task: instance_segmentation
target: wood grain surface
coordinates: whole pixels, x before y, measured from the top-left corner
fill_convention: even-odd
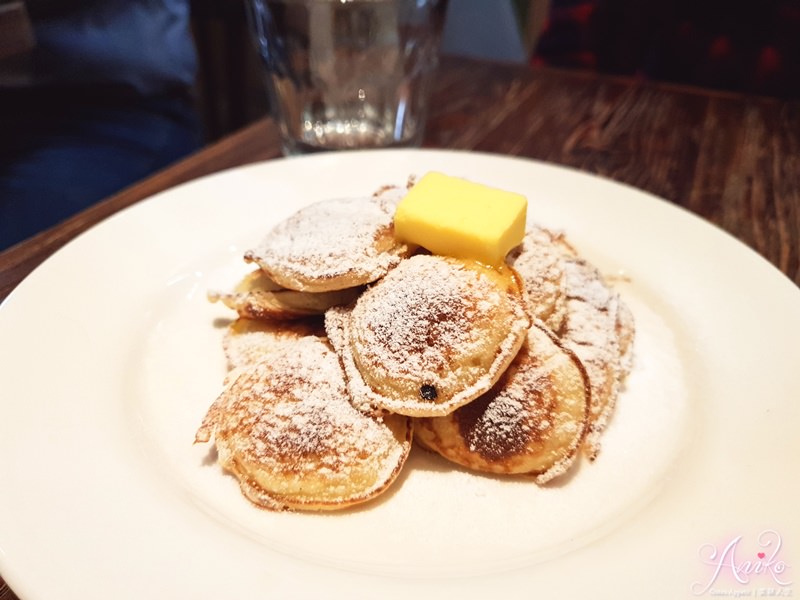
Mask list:
[[[451,58],[444,60],[434,89],[425,146],[528,157],[567,166],[629,184],[660,196],[714,223],[760,253],[789,278],[800,286],[800,103],[548,69],[536,69]],[[0,253],[0,298],[4,298],[34,268],[70,239],[113,213],[162,190],[212,172],[281,155],[275,123],[265,118],[47,231]],[[16,600],[0,579],[0,600]]]
[[[800,283],[800,103],[548,69],[534,69],[451,58],[443,61],[432,102],[425,147],[472,150],[528,157],[576,168],[638,187],[682,206],[723,228],[764,256],[799,286]],[[152,194],[197,177],[229,167],[280,156],[279,143],[275,124],[266,118],[76,216],[0,254],[0,299],[6,296],[20,280],[66,241],[114,212]]]
[[[524,70],[496,65],[453,62],[442,73],[431,114],[427,146],[466,149],[528,157],[572,167],[635,186],[678,204],[718,225],[763,255],[800,286],[800,103],[551,70]]]

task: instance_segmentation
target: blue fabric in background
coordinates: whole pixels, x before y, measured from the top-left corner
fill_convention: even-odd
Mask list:
[[[52,226],[194,151],[200,144],[199,123],[183,100],[166,98],[142,99],[124,104],[101,104],[62,107],[49,113],[43,110],[17,111],[12,117],[0,116],[0,131],[4,132],[0,141],[0,251]]]
[[[192,86],[198,64],[190,28],[189,0],[105,0],[100,2],[92,2],[85,10],[33,23],[37,42],[35,77],[41,83],[66,82],[73,83],[127,83],[144,95],[158,94],[177,86]]]
[[[38,44],[29,74],[4,78],[0,65],[0,251],[52,226],[198,149],[202,141],[202,127],[191,95],[195,77],[196,59],[190,28],[188,0],[108,0],[88,3],[84,10],[34,23]]]

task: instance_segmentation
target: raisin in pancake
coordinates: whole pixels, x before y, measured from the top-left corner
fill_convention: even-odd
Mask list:
[[[566,311],[566,300],[564,292],[565,276],[563,265],[563,250],[556,244],[552,232],[537,226],[527,229],[523,242],[509,253],[507,261],[521,276],[524,281],[531,315],[543,322],[554,331],[558,331],[562,324]]]
[[[295,319],[313,315],[322,315],[329,307],[349,303],[359,295],[363,288],[350,288],[325,292],[303,292],[284,288],[278,285],[260,268],[246,275],[239,283],[232,292],[209,292],[208,297],[211,302],[220,301],[229,308],[236,311],[240,317],[252,319]]]
[[[495,270],[475,262],[433,255],[418,255],[406,260],[366,291],[351,306],[331,308],[326,314],[325,323],[328,336],[342,360],[353,399],[359,409],[369,412],[378,409],[411,416],[439,416],[447,414],[485,392],[495,383],[522,345],[530,322],[525,311],[522,284],[512,269]]]
[[[399,199],[405,192],[405,188],[384,188],[371,198],[346,198],[321,201],[301,209],[272,229],[259,246],[245,253],[245,261],[257,263],[269,277],[282,287],[299,291],[322,292],[356,287],[379,279],[410,253],[409,247],[395,239],[393,221],[394,212]]]
[[[270,361],[264,361],[242,368],[211,407],[196,435],[196,442],[208,442],[213,435],[222,467],[237,477],[243,494],[256,505],[275,510],[336,510],[367,501],[384,492],[396,478],[409,453],[412,433],[409,419],[401,416],[370,417],[354,409],[350,402],[338,358],[324,340],[309,337],[297,340],[292,351]]]
[[[529,329],[526,342],[502,377],[490,391],[445,417],[414,419],[415,439],[423,445],[451,461],[473,470],[502,474],[531,474],[538,483],[544,483],[566,472],[575,460],[586,428],[590,390],[587,376],[580,362],[574,354],[562,347],[553,333],[543,325],[535,324]]]
[[[259,320],[240,318],[233,322],[228,328],[223,338],[223,348],[230,370],[265,361],[272,360],[273,355],[279,356],[291,350],[297,340],[305,337],[314,336],[321,338],[325,336],[324,326],[321,318],[308,318],[284,322]]]

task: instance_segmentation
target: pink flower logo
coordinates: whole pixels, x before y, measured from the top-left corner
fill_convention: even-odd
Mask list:
[[[701,562],[709,567],[710,574],[707,579],[693,582],[690,589],[694,595],[710,594],[719,595],[720,591],[715,588],[722,575],[731,575],[734,581],[743,586],[753,583],[765,584],[778,587],[764,588],[774,592],[766,595],[791,595],[791,590],[787,587],[793,585],[787,574],[788,564],[780,557],[783,541],[778,531],[767,529],[758,534],[757,541],[760,550],[756,553],[747,553],[741,545],[744,536],[738,535],[725,545],[703,544],[698,551]]]

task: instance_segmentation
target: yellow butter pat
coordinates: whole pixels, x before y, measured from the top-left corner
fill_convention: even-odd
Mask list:
[[[395,234],[400,240],[421,246],[434,254],[475,260],[494,266],[502,264],[508,251],[522,242],[525,231],[527,200],[525,196],[435,172],[430,172],[423,176],[411,189],[397,207],[394,219]]]

